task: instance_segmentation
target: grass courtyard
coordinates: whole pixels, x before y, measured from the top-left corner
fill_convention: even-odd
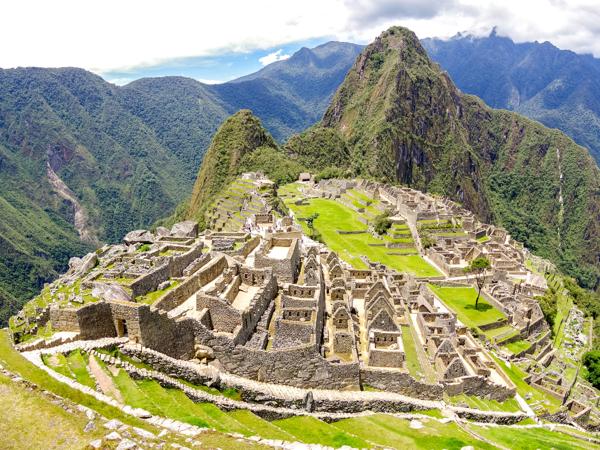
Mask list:
[[[507,318],[503,313],[488,303],[481,297],[478,302],[478,308],[475,310],[475,300],[477,296],[477,290],[471,286],[455,287],[438,286],[434,284],[429,284],[428,287],[450,308],[457,314],[459,320],[467,327],[472,328],[498,321]]]
[[[295,213],[297,220],[318,212],[319,216],[314,222],[315,229],[320,235],[324,243],[346,261],[357,268],[367,268],[366,263],[359,258],[363,255],[375,262],[380,262],[400,272],[407,272],[419,277],[433,277],[441,275],[438,271],[424,260],[421,256],[413,254],[390,254],[394,253],[405,253],[415,251],[408,249],[391,249],[381,245],[386,243],[384,239],[379,239],[366,232],[359,234],[341,234],[337,231],[365,231],[368,227],[359,220],[359,213],[333,200],[318,198],[307,200],[305,205],[296,205],[292,197],[285,197],[285,203]],[[302,225],[304,232],[310,235],[310,231],[304,221],[298,220]],[[290,192],[289,188],[286,192]],[[379,245],[375,246],[369,244]]]

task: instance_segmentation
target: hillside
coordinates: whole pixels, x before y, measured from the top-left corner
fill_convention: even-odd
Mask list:
[[[257,114],[278,139],[284,139],[319,120],[329,99],[361,49],[353,44],[329,43],[312,50],[303,49],[289,59],[266,67],[257,73],[221,86],[209,86],[188,78],[172,77],[141,79],[122,87],[114,86],[93,74],[77,68],[50,69],[28,68],[0,70],[0,236],[3,244],[0,268],[0,323],[23,302],[66,267],[69,257],[83,253],[91,247],[81,242],[80,235],[93,244],[118,241],[128,230],[149,226],[187,198],[195,180],[200,163],[214,133],[228,115],[244,107],[258,107]]]
[[[480,218],[506,227],[515,238],[523,242],[536,253],[555,261],[590,288],[598,283],[600,248],[600,173],[589,153],[558,131],[548,129],[515,113],[490,109],[480,99],[460,93],[446,73],[430,60],[415,35],[404,28],[394,27],[385,32],[364,50],[338,90],[322,121],[323,126],[336,129],[348,143],[353,170],[357,174],[398,182],[417,188],[448,195],[476,213]]]
[[[271,136],[262,126],[259,120],[248,110],[240,110],[225,121],[217,131],[205,155],[193,189],[187,215],[201,221],[206,207],[211,200],[238,174],[241,162],[244,156],[261,147],[276,149],[277,145]]]
[[[539,121],[548,127],[560,129],[581,145],[589,149],[596,161],[600,161],[600,60],[588,55],[580,55],[573,52],[559,49],[548,42],[536,42],[514,43],[510,38],[498,36],[494,30],[488,37],[475,37],[468,35],[458,35],[450,40],[424,39],[422,43],[432,59],[439,63],[450,75],[458,87],[466,93],[477,95],[492,107],[512,110]]]
[[[335,91],[341,83],[363,47],[355,44],[339,42],[330,42],[311,49],[303,47],[286,60],[273,63],[257,72],[223,84],[208,86],[227,106],[230,114],[240,109],[250,109],[260,118],[276,140],[283,142],[291,135],[312,125],[320,120]]]

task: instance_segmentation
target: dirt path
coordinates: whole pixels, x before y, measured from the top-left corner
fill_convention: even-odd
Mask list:
[[[91,374],[97,382],[100,389],[103,393],[112,397],[119,402],[124,403],[123,399],[119,390],[115,386],[111,378],[101,367],[94,356],[90,356],[89,361],[89,369]]]

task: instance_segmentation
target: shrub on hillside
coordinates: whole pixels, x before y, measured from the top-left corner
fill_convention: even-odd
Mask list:
[[[389,212],[385,212],[375,217],[374,222],[374,229],[377,234],[382,235],[388,231],[392,224],[392,222],[389,217]]]

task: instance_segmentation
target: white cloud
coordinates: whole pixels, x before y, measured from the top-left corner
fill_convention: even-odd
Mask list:
[[[217,2],[178,0],[147,0],[143,2],[120,0],[87,1],[57,0],[20,0],[3,3],[0,19],[0,40],[3,44],[0,54],[0,67],[33,66],[76,66],[102,73],[156,65],[173,59],[218,54],[225,51],[244,52],[277,48],[288,43],[323,37],[365,43],[370,41],[389,25],[404,25],[414,30],[419,37],[450,37],[458,31],[487,32],[496,24],[500,35],[508,35],[517,41],[534,40],[548,40],[561,48],[600,55],[600,11],[597,0],[353,0],[305,0],[301,2],[280,0],[221,0]]]
[[[219,84],[223,83],[228,80],[222,80],[206,79],[198,78],[197,81],[198,81],[205,84]]]
[[[282,54],[284,49],[280,49],[267,55],[263,57],[259,58],[259,63],[260,61],[261,65],[265,66],[274,62],[281,61],[289,58],[291,56],[288,54]]]

